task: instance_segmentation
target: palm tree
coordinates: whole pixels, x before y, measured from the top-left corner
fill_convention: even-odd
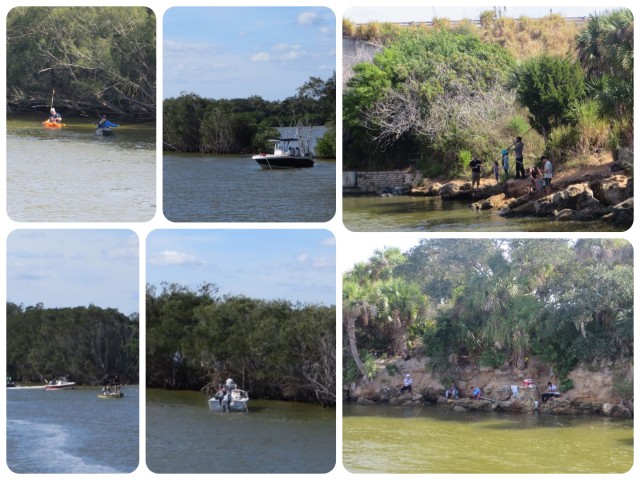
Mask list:
[[[364,378],[367,374],[365,368],[358,352],[356,334],[356,323],[359,321],[362,325],[366,327],[371,319],[377,312],[374,302],[370,301],[374,291],[366,284],[361,284],[346,275],[343,281],[342,309],[343,313],[343,323],[346,329],[348,343],[351,355],[355,363],[358,370]]]
[[[388,321],[391,327],[392,339],[392,354],[397,355],[401,355],[406,358],[408,355],[407,345],[409,333],[409,328],[417,319],[420,313],[425,311],[428,305],[428,297],[421,292],[420,287],[417,283],[408,282],[402,278],[393,278],[381,284],[379,288],[380,296],[379,300],[380,304],[380,315]]]

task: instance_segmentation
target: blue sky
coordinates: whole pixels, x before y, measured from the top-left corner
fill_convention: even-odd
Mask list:
[[[7,237],[7,301],[32,307],[41,301],[46,308],[87,306],[91,304],[104,308],[116,308],[126,316],[139,311],[139,243],[137,235],[129,230],[16,230]]]
[[[174,283],[189,287],[194,290],[204,283],[214,283],[219,289],[218,294],[243,295],[250,298],[270,300],[278,299],[311,304],[336,305],[336,256],[335,237],[328,230],[217,230],[173,229],[152,231],[147,240],[147,283],[160,289],[161,282]]]
[[[174,7],[167,10],[163,18],[163,49],[164,55],[163,98],[177,97],[183,92],[192,92],[206,98],[245,98],[256,95],[268,100],[280,100],[295,95],[300,87],[311,77],[329,78],[336,69],[336,17],[330,9],[314,7]]]
[[[356,7],[345,10],[344,17],[348,18],[356,23],[364,23],[372,21],[404,22],[417,21],[431,21],[435,17],[457,20],[465,18],[477,20],[482,12],[495,9],[491,5],[475,6],[448,6],[442,3],[437,3],[433,6],[415,6],[407,7],[403,6],[385,7]],[[606,9],[614,9],[616,6],[570,6],[565,4],[557,5],[552,4],[544,6],[530,6],[508,5],[504,7],[506,16],[517,18],[521,16],[538,17],[548,15],[550,12],[560,14],[566,17],[585,16]]]

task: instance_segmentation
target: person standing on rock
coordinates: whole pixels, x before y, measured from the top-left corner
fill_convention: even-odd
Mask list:
[[[481,160],[476,157],[474,157],[471,161],[469,165],[472,171],[472,190],[475,184],[479,189],[480,185],[481,170],[483,163]]]
[[[508,177],[509,169],[509,153],[507,149],[503,149],[501,153],[502,153],[502,163],[505,175],[505,177]]]
[[[552,163],[548,160],[546,156],[543,155],[541,158],[541,161],[543,165],[543,173],[544,185],[545,195],[551,191],[551,182],[553,175],[553,170]]]
[[[515,178],[518,179],[520,178],[525,179],[526,177],[524,166],[523,157],[523,153],[524,145],[522,141],[522,138],[518,136],[514,143],[514,150],[516,165],[516,171]]]
[[[403,385],[401,388],[400,393],[403,394],[405,390],[408,390],[410,394],[411,392],[412,394],[412,379],[408,372],[403,380]]]

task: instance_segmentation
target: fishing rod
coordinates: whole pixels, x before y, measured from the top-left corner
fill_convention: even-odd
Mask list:
[[[55,92],[55,86],[52,91],[51,104],[50,108],[53,108],[53,103]]]

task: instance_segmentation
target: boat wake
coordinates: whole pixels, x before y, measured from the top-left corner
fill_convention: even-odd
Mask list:
[[[75,449],[81,450],[83,445],[74,445],[71,432],[60,425],[44,424],[21,420],[7,419],[7,465],[14,473],[125,473],[111,467],[92,462],[86,458],[82,458],[79,454],[69,453]]]

